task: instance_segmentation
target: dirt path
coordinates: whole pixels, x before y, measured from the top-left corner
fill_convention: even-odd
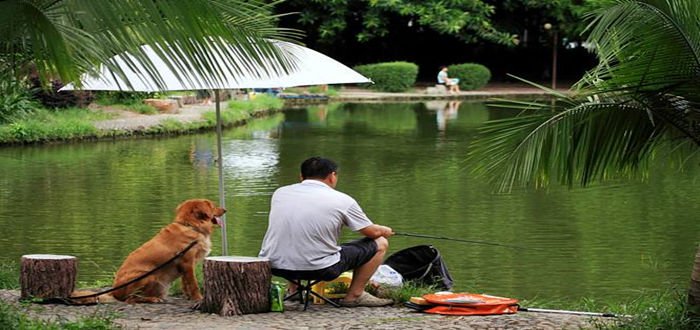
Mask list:
[[[136,131],[152,127],[158,125],[165,120],[176,120],[182,122],[192,122],[202,120],[202,114],[206,112],[215,111],[214,105],[187,105],[178,109],[177,113],[172,114],[164,113],[155,114],[151,115],[141,114],[129,111],[115,109],[103,110],[104,111],[117,114],[117,118],[108,120],[98,121],[94,123],[95,127],[101,130],[119,130]],[[227,102],[221,102],[221,108],[223,109],[227,106]]]
[[[121,303],[87,306],[18,304],[19,291],[0,290],[0,299],[15,305],[32,317],[48,320],[73,320],[86,316],[116,315],[115,323],[127,329],[434,329],[438,330],[447,329],[594,329],[596,322],[610,322],[610,319],[597,318],[569,315],[522,312],[510,315],[482,316],[446,316],[425,314],[414,312],[405,307],[357,308],[335,308],[324,305],[311,305],[307,311],[302,311],[298,303],[287,303],[285,313],[266,313],[227,317],[195,311],[190,308],[191,302],[178,298],[170,298],[164,304],[144,304],[132,305]]]

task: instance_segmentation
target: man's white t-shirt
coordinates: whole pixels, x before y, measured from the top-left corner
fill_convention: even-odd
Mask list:
[[[343,224],[355,232],[373,224],[353,198],[332,188],[321,181],[309,179],[299,183],[279,188],[272,195],[268,227],[259,256],[270,259],[272,268],[290,270],[318,270],[331,266],[340,261],[340,249],[338,242]]]

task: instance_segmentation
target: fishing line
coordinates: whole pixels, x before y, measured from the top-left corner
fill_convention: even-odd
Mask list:
[[[490,242],[474,240],[461,239],[439,236],[427,235],[414,233],[400,232],[394,232],[394,235],[403,236],[415,237],[435,239],[453,241],[467,243],[487,245],[505,247],[515,249],[536,249],[538,248],[524,247]]]

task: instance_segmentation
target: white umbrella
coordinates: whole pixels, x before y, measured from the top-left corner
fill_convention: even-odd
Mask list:
[[[179,59],[168,58],[168,63],[157,54],[164,52],[154,50],[150,45],[140,47],[152,63],[151,71],[131,55],[123,54],[112,57],[109,62],[121,68],[128,82],[123,80],[104,65],[100,67],[97,75],[83,75],[80,82],[83,90],[130,91],[147,92],[212,89],[269,88],[352,83],[366,83],[371,81],[343,64],[325,55],[308,48],[288,42],[273,40],[273,44],[284,57],[290,60],[293,67],[287,73],[275,59],[263,58],[261,66],[258,70],[248,70],[239,64],[249,62],[234,45],[221,49],[210,45],[209,62],[224,70],[223,78],[202,77],[195,71],[180,70],[174,67],[173,63],[185,64],[178,67],[192,65]],[[144,72],[157,71],[162,81],[161,86]],[[77,89],[73,84],[69,84],[60,90],[72,90]],[[222,51],[227,52],[230,57],[219,55]]]
[[[189,90],[214,90],[216,102],[218,168],[220,205],[225,208],[225,197],[223,181],[220,108],[219,90],[224,89],[257,88],[272,88],[317,85],[355,83],[371,83],[371,80],[363,76],[339,62],[325,55],[308,48],[284,41],[272,40],[273,44],[284,58],[289,59],[292,67],[285,71],[275,59],[264,57],[258,70],[248,70],[239,63],[249,62],[234,45],[222,50],[230,56],[221,56],[222,48],[211,48],[209,62],[225,74],[221,78],[203,77],[195,71],[183,70],[178,68],[191,67],[191,63],[176,59],[168,58],[165,62],[158,54],[164,52],[154,50],[151,46],[145,45],[141,47],[151,61],[151,66],[145,66],[132,56],[125,53],[113,57],[108,61],[122,69],[123,75],[116,74],[103,65],[98,68],[96,75],[82,75],[79,89],[88,90],[147,92]],[[225,215],[222,219],[222,244],[223,256],[228,254],[226,231],[226,220]],[[156,81],[146,73],[155,71],[160,77],[160,81]],[[68,84],[60,90],[73,90],[78,89],[74,84]]]

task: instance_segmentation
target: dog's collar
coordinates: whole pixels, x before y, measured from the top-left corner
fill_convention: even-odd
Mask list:
[[[175,223],[189,228],[195,231],[204,235],[207,235],[207,233],[206,233],[199,228],[188,223],[179,222],[175,222]]]

